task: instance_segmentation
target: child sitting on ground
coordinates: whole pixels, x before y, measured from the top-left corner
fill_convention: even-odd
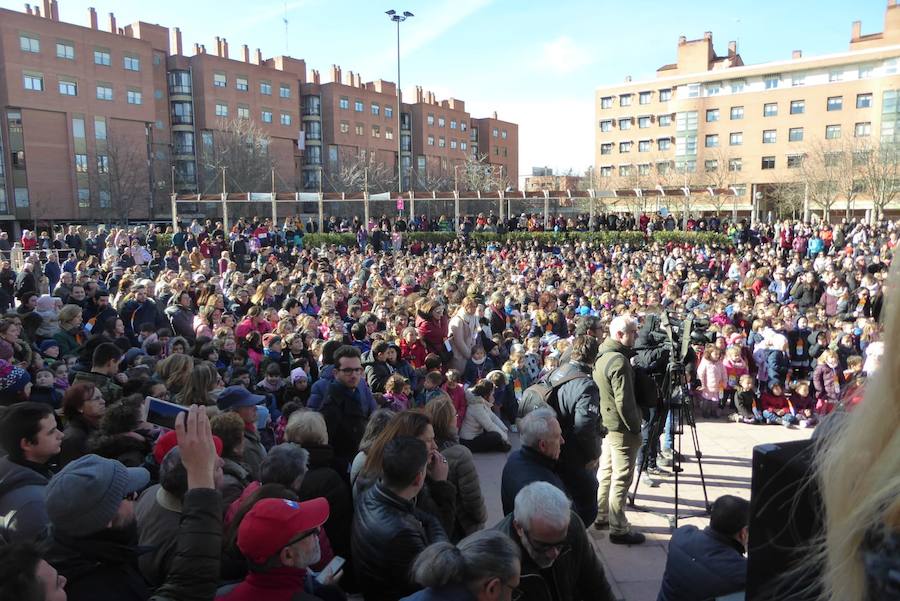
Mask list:
[[[34,382],[29,399],[31,401],[41,402],[51,406],[54,409],[60,409],[62,401],[63,393],[54,387],[54,375],[50,368],[45,368],[37,371],[35,375]]]
[[[470,386],[483,379],[491,371],[495,369],[493,361],[487,357],[485,350],[481,345],[473,347],[471,357],[467,362],[462,380],[466,385]]]
[[[736,408],[738,412],[737,419],[743,423],[748,424],[755,424],[762,423],[762,414],[758,407],[758,401],[755,389],[755,382],[753,376],[748,374],[744,374],[739,379],[739,389],[736,394],[735,399]]]
[[[797,418],[799,427],[808,428],[813,427],[818,423],[818,419],[814,412],[815,400],[811,394],[809,382],[804,380],[796,382],[790,401],[792,414]]]
[[[776,382],[771,384],[762,394],[760,399],[760,403],[762,410],[762,416],[766,423],[771,424],[781,424],[786,427],[790,427],[800,421],[791,413],[788,399],[784,394],[784,390],[781,384]]]
[[[725,368],[727,378],[725,386],[725,407],[733,405],[735,409],[738,409],[735,402],[735,396],[740,388],[740,379],[745,375],[749,375],[749,368],[743,358],[740,345],[732,345],[727,347],[723,364]]]
[[[443,394],[445,394],[441,388],[444,381],[443,375],[438,371],[431,371],[426,374],[423,382],[424,396],[424,400],[425,404]]]
[[[403,337],[399,344],[401,352],[401,357],[407,361],[414,369],[419,369],[424,367],[427,353],[426,347],[420,340],[418,331],[413,327],[408,327],[403,332]]]
[[[450,398],[456,410],[457,416],[457,430],[461,427],[467,408],[467,402],[465,394],[465,389],[461,383],[461,377],[458,371],[454,369],[449,369],[446,374],[446,381],[443,388]]]
[[[385,385],[384,402],[382,406],[396,412],[401,412],[410,408],[411,395],[412,391],[408,380],[400,374],[395,373],[388,378]]]

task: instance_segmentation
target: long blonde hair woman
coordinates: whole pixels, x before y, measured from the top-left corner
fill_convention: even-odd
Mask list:
[[[853,409],[832,436],[826,436],[818,457],[818,473],[825,510],[825,528],[824,539],[819,549],[826,564],[821,567],[824,599],[839,601],[854,601],[885,598],[879,595],[886,593],[890,560],[896,560],[887,546],[900,535],[900,306],[894,294],[892,298],[886,294],[884,350],[880,368],[867,381],[864,401]],[[868,568],[872,563],[864,561],[864,555],[881,556],[881,570]],[[891,278],[892,287],[897,287],[898,265],[893,266]]]

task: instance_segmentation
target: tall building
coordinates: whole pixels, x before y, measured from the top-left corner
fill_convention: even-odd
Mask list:
[[[141,22],[119,27],[112,12],[102,26],[94,8],[89,10],[87,27],[59,21],[58,0],[42,0],[42,6],[26,5],[25,12],[0,9],[0,227],[13,230],[24,220],[88,221],[161,219],[170,215],[170,192],[220,194],[224,183],[229,192],[299,191],[332,191],[353,186],[344,175],[355,165],[370,165],[387,189],[397,190],[398,150],[404,190],[438,185],[451,188],[455,168],[478,155],[470,137],[479,126],[459,99],[440,100],[418,87],[414,101],[398,106],[396,83],[385,81],[363,82],[361,75],[332,66],[330,82],[322,82],[318,70],[308,70],[304,60],[285,56],[266,58],[244,46],[234,54],[224,38],[216,38],[214,51],[198,43],[186,54],[180,30]],[[517,148],[516,125],[497,121],[504,133],[504,150],[487,159],[516,174]]]
[[[734,206],[729,199],[724,210],[757,211],[761,216],[780,207],[787,184],[803,180],[798,176],[818,152],[825,155],[825,162],[837,162],[850,149],[900,141],[900,104],[897,99],[900,88],[900,5],[888,0],[882,32],[862,35],[860,22],[854,22],[848,51],[805,58],[799,50],[788,60],[746,66],[733,41],[724,55],[715,53],[711,32],[696,40],[678,39],[677,62],[659,67],[655,79],[601,87],[596,90],[595,169],[603,186],[614,188],[696,187],[733,188],[738,192]],[[858,212],[872,207],[861,181],[855,181],[851,208]],[[848,203],[838,197],[830,210],[844,212]],[[854,154],[854,164],[862,158]]]

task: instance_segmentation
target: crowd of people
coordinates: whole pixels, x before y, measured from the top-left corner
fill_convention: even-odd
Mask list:
[[[328,221],[325,231],[357,231],[357,247],[311,246],[302,239],[316,229],[311,223],[240,219],[228,232],[212,221],[172,229],[69,226],[57,232],[23,233],[23,265],[0,264],[0,447],[0,591],[18,591],[21,599],[140,599],[343,599],[349,591],[367,599],[614,599],[587,530],[607,530],[613,544],[640,545],[646,538],[628,522],[624,501],[635,476],[656,487],[674,461],[672,432],[650,434],[666,410],[658,390],[675,347],[666,327],[694,318],[687,382],[699,419],[734,421],[735,430],[772,424],[812,428],[828,414],[853,409],[886,350],[881,319],[897,231],[896,223],[733,223],[713,217],[679,223],[670,215],[608,215],[552,219],[556,232],[617,229],[718,231],[733,244],[604,245],[587,241],[479,243],[468,232],[542,229],[541,216],[527,215],[504,221],[483,214],[464,220],[457,240],[406,247],[403,236],[409,229],[441,230],[441,220]],[[729,546],[732,562],[702,588],[714,596],[740,590],[748,509],[738,498],[720,502],[709,529],[691,535]],[[500,484],[504,520],[488,525],[483,490],[472,456],[484,452],[509,453]],[[665,599],[691,598],[692,582],[668,579],[660,596]],[[178,413],[176,433],[162,412]],[[510,452],[515,433],[522,447]]]

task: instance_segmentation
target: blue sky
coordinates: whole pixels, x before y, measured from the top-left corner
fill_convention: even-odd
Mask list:
[[[657,67],[674,61],[679,34],[695,39],[712,30],[716,50],[724,55],[729,40],[738,40],[738,50],[747,64],[790,58],[792,49],[801,49],[806,56],[847,50],[853,20],[863,20],[863,33],[881,31],[886,0],[730,0],[634,0],[627,2],[608,0],[401,0],[300,0],[247,2],[238,0],[156,0],[152,3],[117,0],[59,0],[62,20],[86,25],[88,5],[97,7],[102,28],[113,10],[120,25],[139,20],[182,29],[185,49],[189,51],[195,41],[214,49],[214,36],[225,36],[235,59],[242,43],[261,48],[264,57],[287,53],[306,60],[308,68],[318,68],[326,81],[332,63],[361,74],[364,80],[396,78],[395,27],[384,14],[386,9],[409,10],[417,15],[401,26],[402,80],[406,100],[413,97],[413,86],[418,84],[444,98],[451,96],[464,100],[473,116],[486,116],[496,110],[500,118],[520,123],[520,174],[529,174],[532,166],[545,165],[561,171],[570,168],[580,172],[593,162],[593,92],[597,86],[620,82],[629,74],[636,80],[652,77]],[[24,3],[0,0],[0,6],[22,11]],[[290,25],[286,39],[283,20],[286,13]]]

